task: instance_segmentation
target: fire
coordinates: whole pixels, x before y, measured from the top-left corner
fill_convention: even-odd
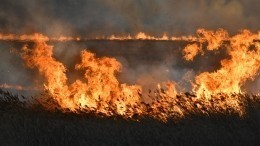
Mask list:
[[[0,40],[11,41],[25,41],[23,42],[30,41],[45,41],[43,42],[52,41],[56,41],[60,42],[69,41],[79,41],[82,39],[79,37],[69,37],[71,36],[67,37],[66,36],[54,37],[48,37],[41,34],[37,33],[30,35],[24,35],[26,34],[21,35],[9,34],[4,34],[0,33]]]
[[[116,78],[116,73],[120,72],[122,65],[116,59],[107,57],[97,58],[93,53],[86,51],[81,51],[81,62],[75,65],[75,70],[83,70],[85,73],[84,77],[86,81],[78,79],[78,80],[68,86],[65,66],[60,62],[53,58],[52,50],[54,46],[50,46],[41,40],[37,40],[33,48],[29,48],[25,45],[22,49],[22,57],[25,61],[27,66],[31,68],[36,68],[45,79],[44,86],[49,95],[57,101],[61,108],[68,109],[75,111],[82,109],[104,114],[108,116],[115,114],[121,115],[127,117],[131,117],[136,114],[138,115],[145,114],[147,109],[142,102],[142,88],[137,85],[120,84]],[[175,88],[175,84],[171,82],[167,82],[157,86],[159,90],[150,96],[163,97],[164,100],[172,100],[176,98],[177,92]],[[161,106],[169,106],[167,105],[161,105],[157,103],[153,105],[154,111]],[[165,115],[166,118],[169,115]]]
[[[63,36],[55,37],[48,37],[38,33],[36,33],[32,35],[26,35],[6,34],[0,33],[0,40],[11,41],[30,41],[41,40],[46,42],[49,41],[63,42],[68,41],[80,41],[99,40],[108,40],[112,41],[115,40],[119,41],[132,40],[141,40],[160,41],[178,41],[176,40],[183,41],[198,41],[196,37],[190,36],[183,36],[179,37],[171,36],[173,37],[168,36],[165,32],[161,37],[157,37],[149,35],[143,32],[138,32],[136,35],[132,36],[129,34],[125,36],[119,36],[113,35],[105,37],[96,37],[92,38],[86,37],[88,38],[82,37]]]
[[[32,35],[22,35],[8,34],[4,34],[0,33],[0,40],[15,41],[34,41],[39,40],[44,41],[48,41],[50,40],[49,37],[47,37],[41,34],[37,33],[36,33]]]
[[[195,77],[195,82],[192,83],[194,94],[178,92],[177,88],[178,84],[173,81],[159,83],[156,89],[146,94],[142,91],[145,90],[139,85],[129,85],[119,82],[116,77],[124,66],[114,58],[106,57],[97,58],[94,53],[85,50],[81,52],[80,61],[75,66],[75,71],[80,71],[85,73],[71,84],[68,83],[67,69],[64,64],[53,57],[53,46],[47,44],[48,41],[88,40],[80,37],[54,37],[50,38],[40,34],[28,35],[6,35],[0,34],[0,39],[5,40],[11,40],[34,41],[34,47],[23,46],[21,56],[27,67],[38,70],[39,74],[44,77],[44,83],[42,85],[50,97],[56,101],[61,109],[67,109],[74,112],[83,111],[92,112],[105,115],[105,116],[120,115],[127,118],[131,118],[135,115],[146,115],[164,120],[174,117],[182,117],[189,113],[196,111],[207,114],[210,112],[234,112],[240,115],[244,115],[244,104],[241,99],[247,96],[241,93],[241,88],[245,82],[250,79],[252,80],[259,74],[260,64],[260,51],[259,34],[255,34],[247,30],[243,30],[238,35],[230,36],[225,30],[221,29],[214,31],[199,29],[196,36],[170,37],[165,34],[161,37],[150,36],[142,32],[133,37],[129,35],[120,37],[113,35],[106,38],[96,38],[96,39],[119,40],[182,40],[190,42],[183,50],[184,59],[188,61],[193,61],[198,54],[204,54],[205,48],[210,51],[226,48],[229,58],[225,59],[221,61],[221,68],[213,72],[205,72],[201,73]]]
[[[19,85],[12,85],[4,83],[5,84],[0,84],[0,88],[7,89],[23,90],[27,90],[25,91],[32,90],[30,91],[35,90],[41,90],[39,88],[35,87],[27,87]]]
[[[44,87],[49,93],[59,104],[63,108],[67,108],[73,111],[79,108],[89,109],[90,110],[95,109],[103,113],[108,114],[106,108],[113,108],[110,106],[114,106],[118,114],[123,115],[127,112],[126,106],[132,106],[139,102],[139,98],[138,93],[141,87],[135,86],[130,86],[123,84],[119,84],[115,76],[115,74],[119,72],[121,68],[121,64],[113,58],[103,57],[105,58],[96,58],[94,54],[90,52],[84,51],[81,54],[81,62],[75,66],[76,70],[85,70],[85,78],[87,82],[81,80],[77,80],[69,86],[67,82],[66,69],[63,64],[52,57],[52,51],[53,47],[48,45],[43,40],[37,40],[34,47],[30,50],[26,45],[22,49],[22,58],[26,61],[26,65],[31,68],[37,68],[41,75],[43,75],[45,79]]]
[[[201,44],[200,47],[198,44],[194,43],[195,44],[190,44],[186,46],[183,50],[184,59],[188,60],[189,61],[193,61],[194,57],[199,53],[201,52],[203,54],[202,48]]]
[[[204,96],[208,98],[213,95],[220,93],[224,93],[228,94],[241,92],[241,86],[249,79],[253,80],[259,74],[260,64],[260,49],[258,40],[260,39],[259,35],[251,33],[249,30],[245,30],[241,31],[241,33],[231,37],[229,37],[227,32],[221,29],[215,32],[201,29],[197,31],[199,39],[204,41],[200,42],[200,48],[196,43],[188,46],[184,49],[185,59],[188,60],[192,60],[199,52],[203,52],[202,49],[202,43],[207,42],[207,50],[216,50],[220,49],[220,46],[223,45],[227,48],[228,55],[230,56],[230,59],[225,59],[221,61],[221,68],[216,71],[211,73],[207,72],[202,73],[196,76],[194,85],[192,90],[199,96]],[[229,42],[224,43],[228,40]]]
[[[149,35],[143,32],[138,32],[136,35],[132,36],[129,34],[126,36],[118,36],[112,35],[108,37],[97,37],[96,40],[102,39],[109,40],[144,40],[161,41],[175,41],[179,40],[186,41],[196,41],[196,38],[191,36],[185,36],[177,37],[171,36],[173,37],[168,36],[165,32],[161,37],[157,37]]]

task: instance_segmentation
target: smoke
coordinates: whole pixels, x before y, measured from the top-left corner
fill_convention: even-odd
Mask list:
[[[247,28],[254,31],[259,30],[260,22],[258,21],[260,16],[260,10],[257,4],[258,0],[220,0],[216,1],[212,0],[201,0],[197,1],[191,0],[184,1],[172,0],[162,0],[158,1],[142,0],[104,0],[75,0],[40,0],[36,1],[26,0],[12,1],[6,0],[2,0],[0,8],[0,31],[4,32],[23,33],[40,32],[47,35],[51,35],[66,34],[88,36],[99,35],[124,34],[134,34],[140,31],[153,35],[161,35],[165,32],[171,35],[186,34],[194,33],[196,29],[200,28],[211,29],[223,28],[232,33],[234,33],[241,29]]]
[[[1,42],[0,45],[0,51],[1,49],[0,58],[0,82],[1,86],[5,84],[7,84],[13,86],[13,87],[8,88],[9,91],[13,91],[11,92],[17,94],[30,95],[34,95],[35,91],[30,89],[36,84],[36,80],[38,77],[36,72],[26,69],[23,65],[23,61],[17,53],[18,52],[13,51],[13,47],[14,46],[9,43]],[[18,89],[17,91],[17,86],[24,87],[25,87],[30,90],[24,90]]]

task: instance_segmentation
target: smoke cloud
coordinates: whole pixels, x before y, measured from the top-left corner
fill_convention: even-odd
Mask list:
[[[6,32],[23,33],[40,32],[47,35],[69,34],[86,36],[120,34],[135,34],[140,31],[153,35],[161,35],[166,31],[169,35],[188,34],[194,33],[196,29],[200,28],[211,29],[223,28],[232,33],[234,33],[241,29],[249,29],[253,31],[259,30],[260,24],[259,20],[260,16],[260,11],[257,0],[217,0],[200,0],[196,1],[192,0],[183,1],[173,0],[162,0],[158,1],[154,0],[105,0],[107,1],[99,0],[40,0],[36,1],[26,0],[12,1],[6,0],[2,0],[0,7],[0,32]]]

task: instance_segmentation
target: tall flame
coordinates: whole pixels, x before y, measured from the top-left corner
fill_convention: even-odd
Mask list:
[[[197,43],[189,45],[183,50],[185,55],[184,58],[187,60],[192,60],[199,52],[203,52],[202,49],[202,43],[207,42],[207,50],[217,50],[221,48],[220,46],[223,45],[227,48],[227,51],[230,58],[221,60],[221,68],[216,71],[211,73],[207,72],[202,73],[195,77],[195,82],[193,85],[193,90],[197,95],[209,97],[216,94],[221,93],[226,93],[228,94],[241,92],[241,87],[246,81],[250,79],[254,79],[259,74],[260,64],[260,49],[258,39],[259,41],[259,35],[251,33],[249,30],[244,30],[239,34],[232,37],[229,37],[227,32],[222,29],[215,32],[211,31],[207,31],[203,29],[197,30],[199,39],[205,41],[199,42],[200,48]],[[230,42],[224,42],[228,40]]]
[[[52,51],[53,47],[48,45],[42,40],[36,40],[35,46],[31,49],[26,46],[22,47],[23,52],[22,56],[25,61],[27,66],[33,68],[37,68],[42,75],[44,76],[45,80],[44,84],[45,88],[54,99],[58,101],[59,105],[63,108],[67,108],[73,111],[79,108],[96,109],[100,112],[107,112],[106,108],[112,108],[111,105],[115,108],[117,113],[122,115],[126,113],[126,105],[131,107],[135,104],[140,101],[138,93],[141,89],[137,86],[129,86],[125,84],[119,84],[115,76],[115,74],[121,70],[121,64],[113,58],[103,57],[105,58],[96,58],[94,54],[86,51],[82,51],[81,56],[81,62],[74,67],[78,70],[85,70],[85,76],[86,82],[80,81],[82,80],[77,80],[69,86],[67,82],[67,78],[65,73],[66,69],[64,65],[52,57]],[[123,98],[127,98],[123,101],[122,100]]]
[[[179,93],[174,86],[178,85],[173,81],[158,83],[157,89],[146,94],[142,92],[143,88],[138,85],[129,85],[121,83],[117,80],[116,75],[121,71],[122,65],[114,58],[104,57],[98,58],[92,53],[86,50],[81,52],[81,59],[79,63],[75,65],[75,71],[84,71],[84,76],[80,77],[71,84],[68,83],[67,70],[65,66],[59,61],[53,57],[53,46],[48,45],[46,42],[52,40],[66,41],[67,40],[80,40],[83,38],[64,37],[54,38],[50,38],[40,34],[17,36],[19,35],[4,35],[0,34],[0,39],[5,40],[30,40],[35,42],[33,47],[29,48],[26,44],[22,49],[22,57],[28,67],[37,69],[44,78],[44,87],[50,97],[54,99],[62,109],[68,109],[75,112],[79,110],[101,113],[107,116],[116,115],[121,115],[124,117],[131,117],[135,115],[147,115],[165,120],[170,117],[181,117],[193,111],[198,110],[203,113],[219,111],[222,112],[232,110],[242,115],[244,112],[244,106],[241,102],[241,98],[245,98],[245,95],[240,94],[242,85],[248,80],[253,79],[259,74],[260,64],[260,51],[259,34],[255,34],[245,29],[239,34],[230,37],[226,30],[220,29],[215,32],[202,29],[198,29],[196,37],[192,36],[184,37],[168,37],[166,34],[159,38],[147,35],[144,33],[139,33],[134,37],[129,36],[123,37],[119,37],[113,36],[106,38],[110,40],[129,40],[133,39],[150,40],[186,40],[190,42],[183,50],[184,59],[190,61],[194,60],[197,55],[205,53],[205,46],[208,51],[212,51],[227,47],[229,58],[221,60],[221,68],[213,72],[205,72],[201,73],[195,77],[195,82],[192,84],[195,95],[188,93]],[[150,101],[146,101],[147,97]]]

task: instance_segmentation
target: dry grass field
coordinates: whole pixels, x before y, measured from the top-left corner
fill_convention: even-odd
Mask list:
[[[0,115],[1,115],[0,126],[1,131],[0,136],[1,145],[157,145],[161,144],[166,145],[248,145],[260,145],[260,105],[256,103],[247,102],[247,114],[242,118],[236,115],[212,114],[207,116],[194,113],[194,114],[177,121],[172,119],[165,123],[161,121],[147,117],[141,117],[135,120],[124,119],[120,117],[102,117],[91,114],[85,114],[63,113],[60,111],[48,111],[40,106],[28,107],[17,98],[10,93],[1,90]]]

